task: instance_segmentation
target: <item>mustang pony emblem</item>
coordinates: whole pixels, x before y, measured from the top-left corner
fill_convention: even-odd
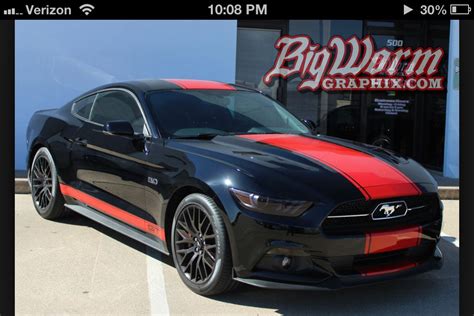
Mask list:
[[[396,208],[398,208],[402,206],[402,205],[384,205],[380,208],[380,211],[383,211],[384,215],[388,217],[393,213],[395,212]]]
[[[372,214],[372,218],[375,220],[387,219],[405,216],[407,212],[407,207],[405,202],[403,201],[399,201],[397,202],[390,202],[379,204],[375,209]]]

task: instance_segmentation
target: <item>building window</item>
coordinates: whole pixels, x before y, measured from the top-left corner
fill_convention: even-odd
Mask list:
[[[272,65],[277,53],[274,48],[274,44],[281,35],[280,29],[263,29],[239,27],[237,34],[237,56],[236,83],[260,90],[276,99],[278,91],[279,81],[277,80],[269,87],[263,83],[263,75]]]

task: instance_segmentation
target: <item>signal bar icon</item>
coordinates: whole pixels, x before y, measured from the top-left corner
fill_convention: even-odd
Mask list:
[[[16,9],[14,8],[10,8],[12,9],[8,9],[4,10],[4,15],[22,15],[24,14],[20,12],[16,12]]]

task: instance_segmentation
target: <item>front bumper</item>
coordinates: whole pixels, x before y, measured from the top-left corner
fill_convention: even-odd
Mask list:
[[[441,268],[443,263],[442,253],[437,246],[441,228],[442,218],[414,227],[386,230],[372,234],[334,235],[326,234],[318,228],[290,227],[259,220],[251,215],[241,213],[233,225],[235,243],[233,253],[237,252],[234,258],[234,280],[260,287],[282,289],[334,289],[374,283],[407,276]],[[392,236],[399,236],[398,240],[394,241]],[[373,251],[368,246],[372,245]],[[417,239],[413,242],[412,237]]]
[[[393,271],[369,277],[358,274],[347,276],[335,275],[329,276],[325,279],[318,281],[311,280],[311,278],[289,278],[283,279],[278,275],[273,275],[270,273],[254,273],[245,278],[233,277],[236,281],[258,287],[272,289],[301,290],[333,290],[350,287],[359,286],[392,280],[398,278],[406,277],[441,268],[443,264],[443,255],[437,246],[435,254],[430,258],[424,262],[413,267],[397,271]]]

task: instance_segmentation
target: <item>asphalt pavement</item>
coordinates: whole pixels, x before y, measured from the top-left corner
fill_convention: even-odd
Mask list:
[[[251,315],[283,314],[288,315],[364,315],[368,314],[387,315],[457,315],[459,307],[459,200],[443,201],[445,205],[443,231],[443,238],[439,245],[445,257],[443,269],[415,276],[383,283],[335,291],[298,291],[266,290],[244,285],[233,292],[216,297],[208,298],[194,294],[184,286],[173,266],[172,259],[86,218],[76,214],[60,221],[43,220],[35,211],[29,194],[17,194],[15,198],[15,280],[16,284],[15,295],[16,313],[20,315],[35,314],[126,315],[228,315],[234,314]]]

